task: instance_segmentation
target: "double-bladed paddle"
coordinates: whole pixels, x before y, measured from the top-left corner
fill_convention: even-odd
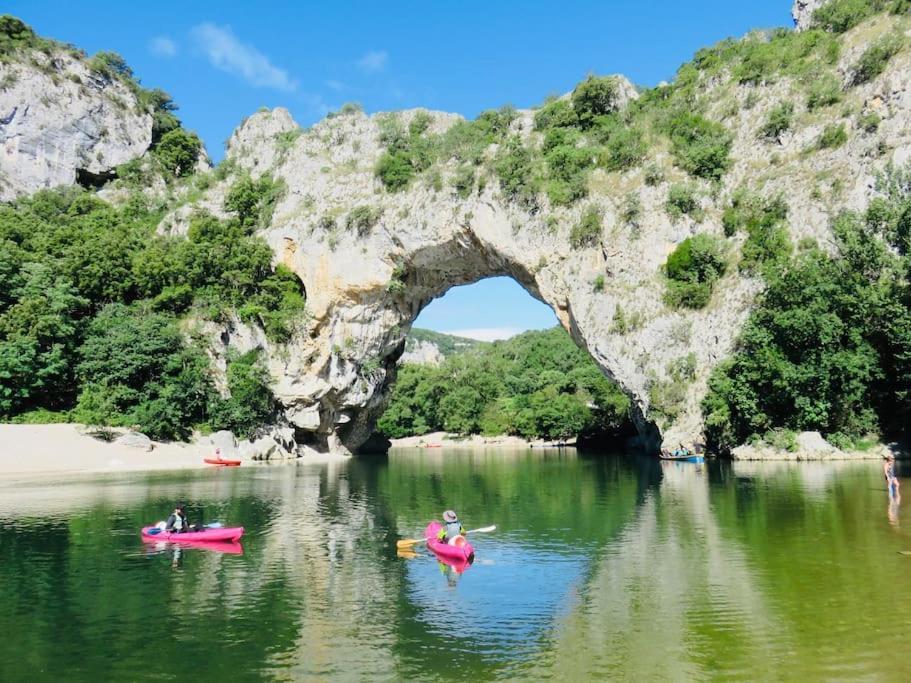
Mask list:
[[[407,548],[419,543],[424,543],[429,539],[423,538],[421,539],[406,539],[398,540],[396,543],[397,548]],[[488,533],[496,530],[496,525],[491,525],[486,527],[466,531],[464,535],[475,533]]]

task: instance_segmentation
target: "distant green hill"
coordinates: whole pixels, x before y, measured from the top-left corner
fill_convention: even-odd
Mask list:
[[[422,342],[433,344],[444,358],[466,352],[470,350],[489,345],[489,342],[484,342],[464,337],[456,336],[420,328],[412,328],[407,337],[405,349],[406,353],[415,351],[417,346]]]
[[[472,343],[469,348],[454,346],[456,351],[439,363],[406,363],[401,366],[388,408],[377,424],[379,428],[389,438],[412,436],[440,430],[460,434],[515,435],[530,439],[608,438],[631,431],[628,415],[629,400],[613,382],[606,378],[589,355],[577,346],[563,328],[558,326],[547,330],[525,332],[507,340],[488,343],[429,333],[445,339]]]

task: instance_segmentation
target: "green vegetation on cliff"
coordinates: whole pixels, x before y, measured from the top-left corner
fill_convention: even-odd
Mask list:
[[[187,437],[191,425],[230,426],[239,432],[248,432],[267,419],[268,389],[263,375],[228,367],[228,384],[234,401],[235,385],[246,398],[234,408],[214,391],[208,360],[199,343],[191,343],[181,328],[181,319],[226,321],[233,311],[246,321],[258,323],[274,341],[286,339],[304,308],[304,295],[297,277],[282,266],[272,267],[272,250],[238,219],[220,221],[206,214],[193,217],[187,238],[161,237],[154,233],[162,214],[138,195],[118,208],[76,188],[44,192],[0,207],[0,419],[28,420],[32,410],[70,412],[73,419],[98,424],[136,426],[157,438]],[[255,359],[241,358],[233,362],[254,366]]]
[[[561,327],[545,331],[530,332],[449,357],[439,366],[407,365],[401,366],[390,404],[377,426],[388,437],[396,438],[443,430],[461,434],[513,434],[526,438],[565,439],[581,435],[592,437],[615,435],[628,427],[629,400],[601,372],[586,352],[577,347]]]
[[[890,170],[879,181],[881,196],[872,202],[864,214],[845,212],[834,221],[835,254],[810,244],[795,256],[764,272],[769,287],[747,324],[733,357],[717,368],[710,381],[710,392],[703,405],[709,439],[722,450],[777,429],[818,430],[841,446],[872,433],[898,437],[907,434],[911,411],[911,256],[911,171]]]

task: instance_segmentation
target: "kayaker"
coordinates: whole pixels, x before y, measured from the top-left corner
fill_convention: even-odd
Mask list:
[[[175,507],[172,513],[168,518],[165,525],[165,531],[176,533],[182,533],[193,530],[189,525],[185,511],[184,503],[180,502]]]
[[[448,510],[443,513],[443,520],[444,524],[436,536],[441,542],[452,543],[454,538],[465,534],[465,530],[460,523],[457,514],[452,510]]]

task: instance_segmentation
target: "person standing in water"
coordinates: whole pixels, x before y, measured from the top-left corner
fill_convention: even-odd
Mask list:
[[[884,475],[887,485],[890,500],[894,500],[900,503],[900,482],[896,474],[894,455],[890,453],[887,457],[883,467]]]

